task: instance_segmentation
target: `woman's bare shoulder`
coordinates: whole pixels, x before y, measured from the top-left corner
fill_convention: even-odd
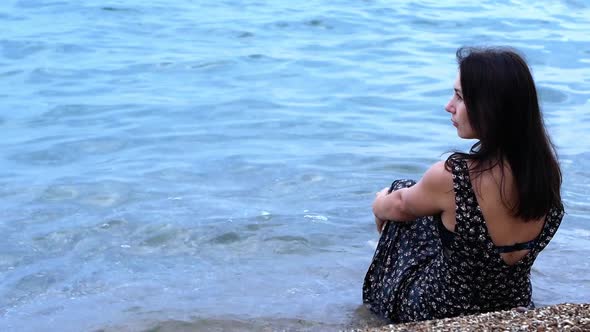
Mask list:
[[[447,192],[449,188],[452,189],[453,181],[452,177],[452,173],[447,169],[445,165],[446,161],[439,161],[432,165],[426,172],[421,180],[425,182],[429,187],[438,189],[443,192]]]

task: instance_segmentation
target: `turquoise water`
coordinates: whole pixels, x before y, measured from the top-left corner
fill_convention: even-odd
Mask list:
[[[362,281],[377,240],[370,207],[375,192],[399,177],[419,178],[423,171],[450,149],[467,149],[473,142],[459,140],[443,107],[450,96],[456,72],[454,52],[461,45],[502,44],[518,47],[528,58],[538,85],[547,126],[560,153],[564,174],[563,194],[567,210],[561,230],[533,267],[534,299],[538,305],[590,301],[590,20],[590,9],[585,1],[483,1],[477,5],[469,1],[306,1],[112,1],[6,0],[0,4],[0,130],[0,233],[5,238],[0,244],[0,330],[46,331],[177,329],[337,329],[365,324],[373,318],[360,308]]]

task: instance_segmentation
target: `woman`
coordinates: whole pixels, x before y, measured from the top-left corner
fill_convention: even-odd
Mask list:
[[[468,153],[455,152],[446,161],[434,164],[417,184],[410,180],[398,180],[377,194],[373,207],[377,228],[382,234],[363,286],[363,300],[375,312],[395,322],[415,321],[532,306],[531,295],[530,269],[539,252],[544,249],[558,228],[564,213],[560,195],[561,174],[553,146],[545,130],[539,107],[535,85],[526,62],[514,50],[503,48],[462,48],[457,51],[459,71],[454,87],[454,94],[445,109],[450,115],[459,137],[479,140]]]

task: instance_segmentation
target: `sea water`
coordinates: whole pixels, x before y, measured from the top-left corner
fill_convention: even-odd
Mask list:
[[[536,305],[590,301],[590,9],[585,1],[306,1],[30,0],[3,0],[0,4],[0,236],[0,330],[31,331],[134,330],[256,330],[260,329],[315,330],[342,329],[371,321],[371,316],[361,308],[361,286],[378,238],[369,207],[376,192],[397,178],[418,178],[432,164],[454,149],[466,150],[474,142],[460,140],[443,107],[451,95],[456,72],[454,52],[462,45],[511,45],[527,56],[537,83],[547,128],[557,146],[564,176],[563,195],[567,212],[557,235],[532,268]]]

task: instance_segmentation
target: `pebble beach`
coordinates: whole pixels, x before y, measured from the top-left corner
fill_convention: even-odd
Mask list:
[[[473,315],[411,323],[388,325],[376,328],[371,328],[352,330],[355,332],[414,331],[418,332],[427,331],[449,332],[454,331],[508,331],[513,332],[536,331],[540,332],[547,331],[590,331],[590,304],[579,304],[565,303],[529,310],[518,308],[507,311],[491,312],[477,315]]]

